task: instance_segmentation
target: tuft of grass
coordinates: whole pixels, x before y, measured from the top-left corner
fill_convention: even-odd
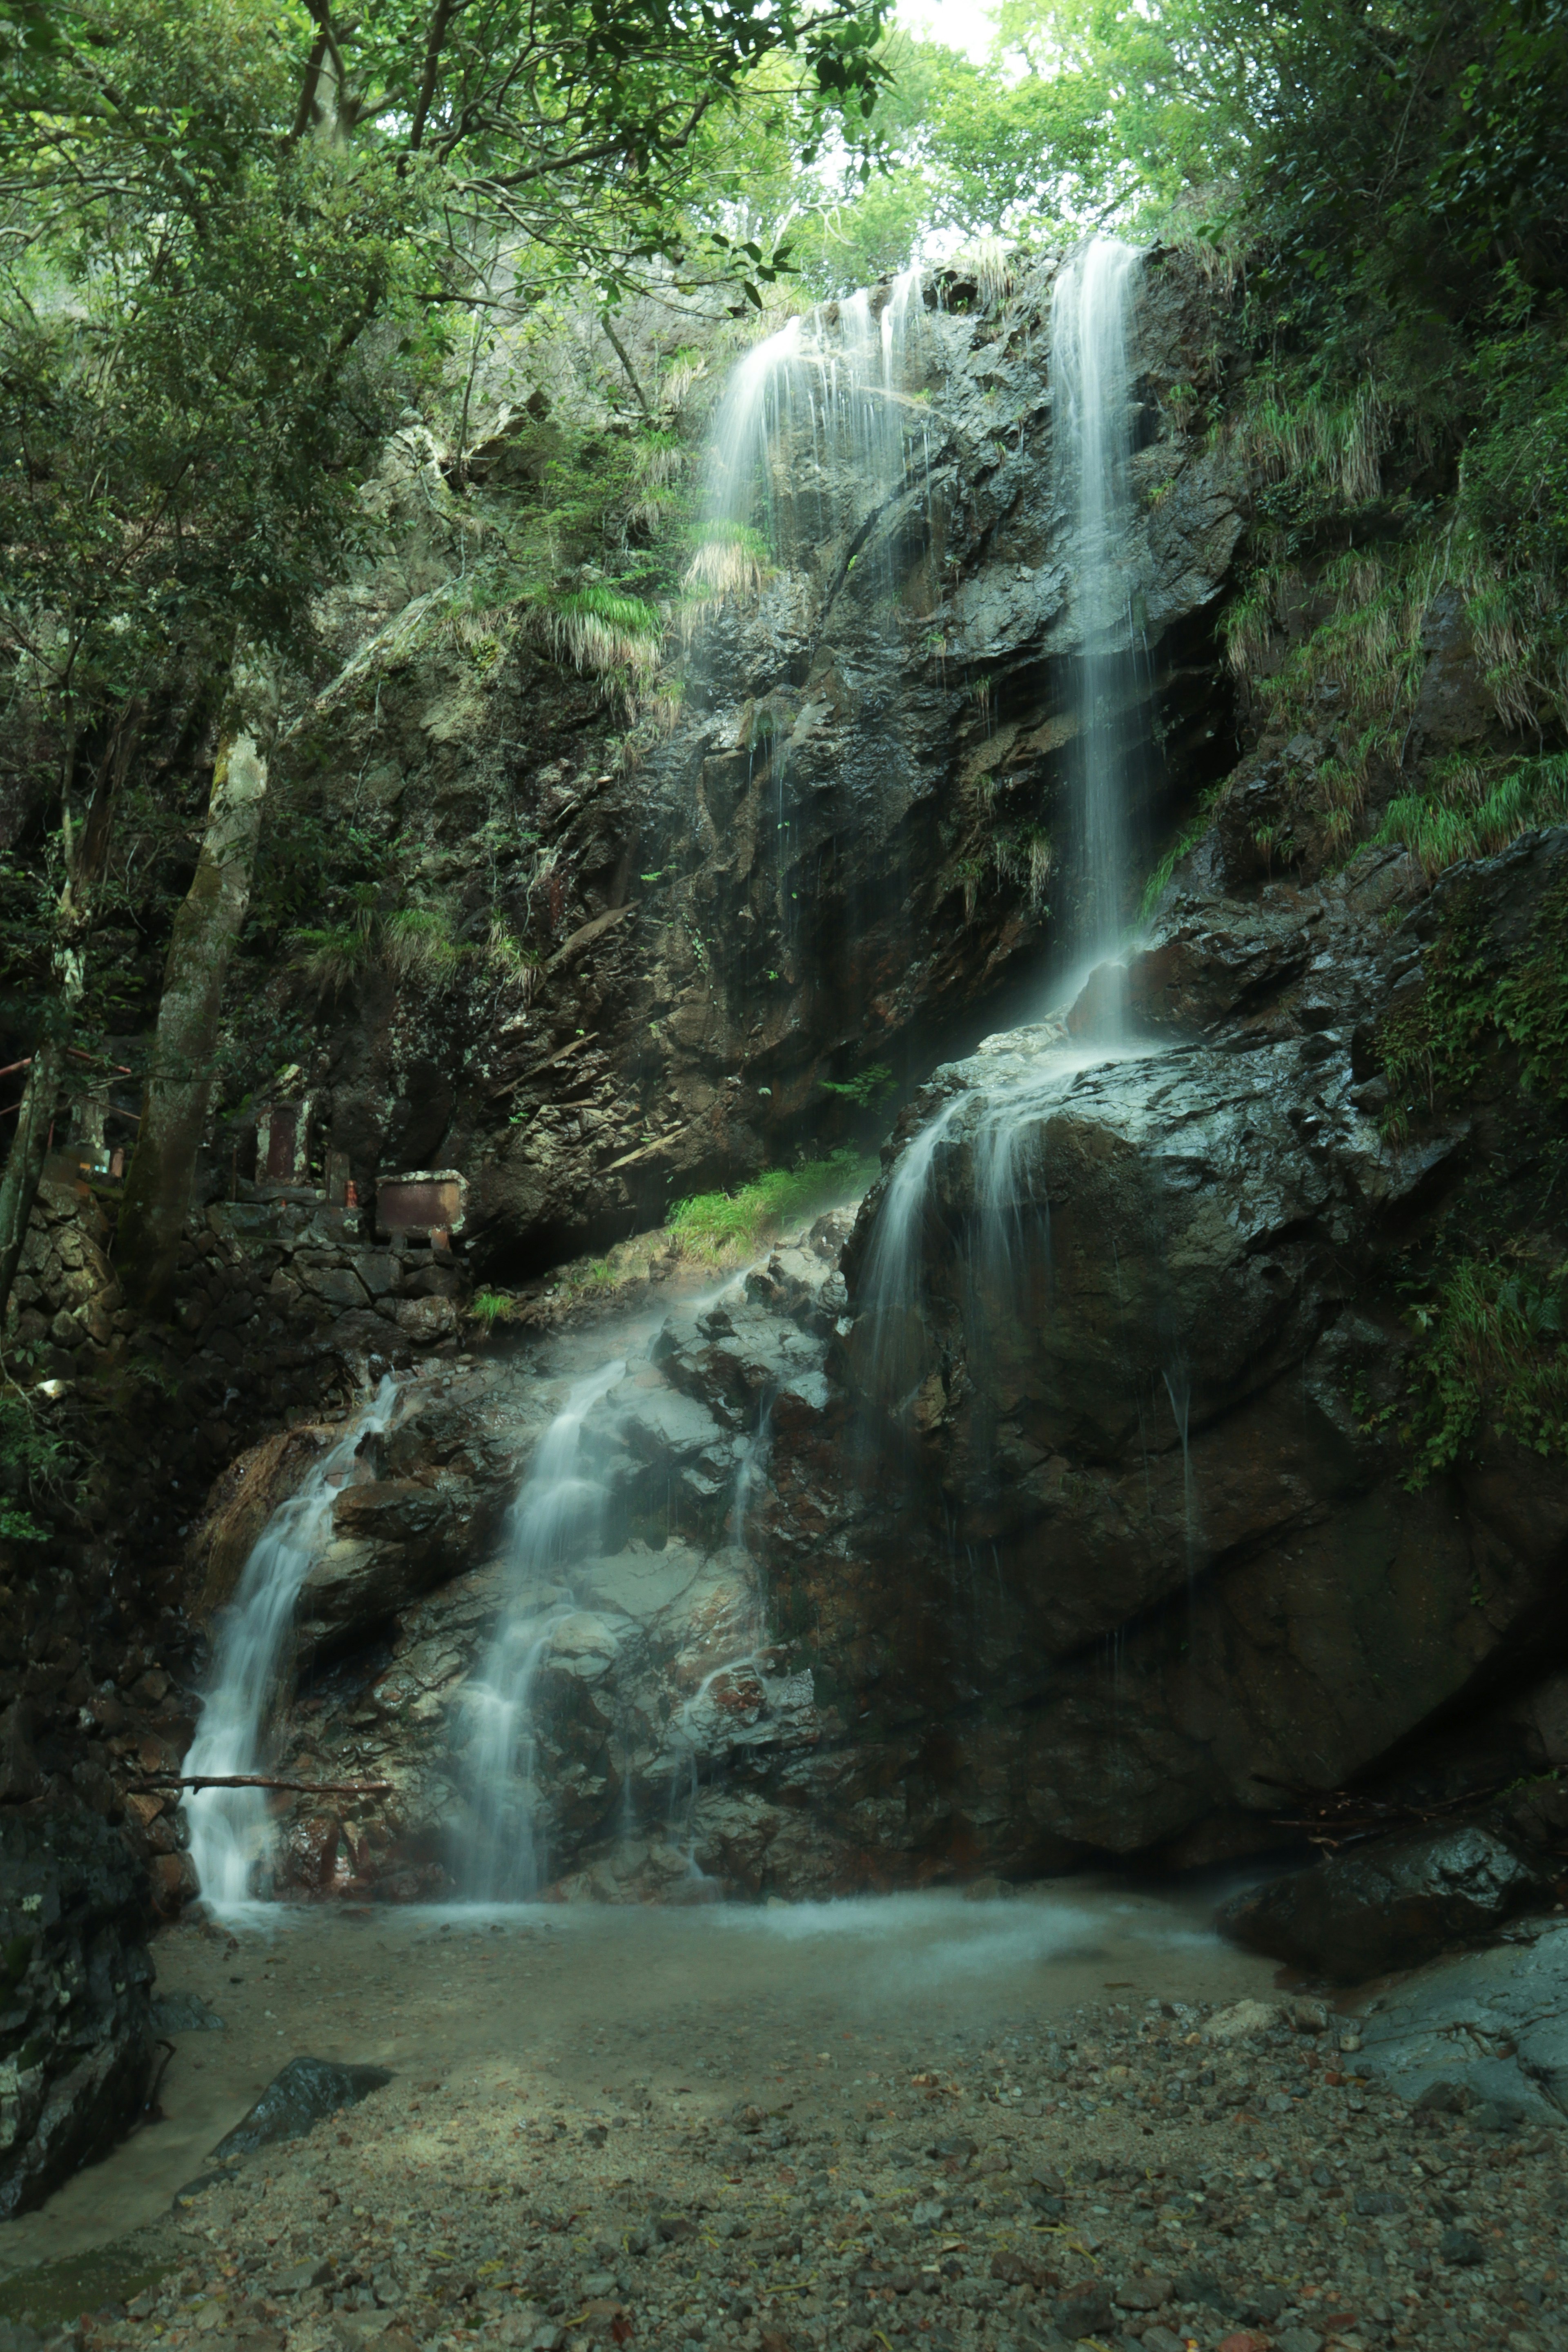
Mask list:
[[[289,945],[294,950],[294,965],[315,986],[331,994],[342,992],[363,967],[369,957],[370,940],[364,929],[357,925],[298,929],[290,935]]]
[[[1568,819],[1568,753],[1528,759],[1476,759],[1462,754],[1435,765],[1425,791],[1403,794],[1390,803],[1377,836],[1383,842],[1403,842],[1432,877],[1454,863],[1496,854],[1528,830]]]
[[[591,1297],[602,1295],[615,1288],[620,1277],[608,1259],[579,1261],[566,1270],[565,1278],[568,1286],[575,1292]]]
[[[545,961],[538,950],[519,940],[505,920],[498,914],[492,918],[482,955],[489,967],[500,977],[514,980],[521,985],[525,1006],[531,1002]]]
[[[1222,615],[1220,628],[1231,672],[1245,684],[1248,684],[1269,650],[1273,631],[1282,619],[1285,599],[1300,594],[1303,584],[1300,573],[1289,564],[1276,562],[1256,569]]]
[[[467,1310],[471,1318],[484,1326],[487,1331],[493,1330],[497,1325],[512,1319],[515,1314],[515,1303],[508,1294],[484,1287],[475,1295]]]
[[[1382,462],[1390,444],[1393,413],[1386,396],[1372,379],[1364,378],[1347,392],[1331,391],[1314,383],[1288,392],[1281,383],[1266,383],[1236,426],[1236,436],[1245,463],[1266,481],[1296,481],[1348,505],[1360,506],[1378,497],[1382,485]]]
[[[734,521],[715,521],[696,550],[682,578],[682,587],[692,603],[682,621],[692,625],[719,604],[731,597],[759,596],[774,572],[771,552],[764,536],[753,527]]]
[[[658,610],[637,597],[609,586],[594,585],[552,599],[542,610],[542,627],[555,657],[569,660],[580,671],[604,675],[619,672],[645,677],[658,667],[663,625]]]
[[[1177,866],[1197,845],[1206,832],[1226,788],[1224,782],[1208,789],[1169,844],[1145,882],[1139,904],[1138,919],[1141,923],[1150,920]]]
[[[994,314],[1012,289],[1014,280],[1009,250],[1004,239],[993,234],[983,234],[967,242],[946,266],[953,278],[972,277],[975,282],[978,309],[985,315]]]
[[[447,918],[434,909],[406,908],[390,917],[383,930],[383,949],[386,964],[398,979],[437,984],[452,977],[461,961],[462,951],[452,938]]]
[[[667,1216],[667,1228],[682,1255],[712,1263],[754,1255],[764,1243],[788,1226],[866,1192],[879,1174],[879,1161],[847,1148],[818,1160],[805,1162],[794,1170],[771,1170],[733,1192],[693,1196],[677,1204]]]

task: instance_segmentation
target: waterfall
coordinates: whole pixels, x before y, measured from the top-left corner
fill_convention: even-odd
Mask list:
[[[973,1150],[978,1229],[970,1244],[970,1340],[984,1344],[984,1326],[1013,1299],[1032,1173],[1020,1163],[1021,1139],[1075,1072],[1122,1051],[1121,939],[1131,835],[1130,808],[1143,689],[1135,642],[1131,482],[1132,394],[1127,327],[1137,283],[1138,253],[1118,239],[1095,235],[1062,268],[1053,295],[1050,343],[1056,502],[1065,523],[1079,649],[1069,667],[1069,785],[1079,914],[1069,1002],[1092,970],[1094,1046],[1039,1040],[1023,1055],[998,1062],[998,1085],[979,1105],[949,1101],[910,1141],[896,1163],[880,1204],[858,1294],[871,1324],[866,1384],[884,1410],[897,1408],[927,1357],[918,1321],[922,1236],[936,1153],[946,1138]]]
[[[694,593],[717,598],[762,586],[774,562],[809,562],[819,552],[847,562],[845,542],[883,499],[905,486],[917,454],[923,467],[929,457],[928,418],[905,387],[911,339],[924,316],[918,268],[897,278],[878,313],[867,290],[796,318],[753,347],[734,369],[715,417],[710,439],[704,503],[704,536],[686,578]]]
[[[533,1896],[548,1877],[548,1842],[538,1814],[535,1771],[538,1741],[533,1715],[534,1682],[556,1629],[577,1606],[561,1577],[588,1552],[603,1528],[604,1486],[581,1465],[583,1425],[590,1411],[626,1375],[626,1360],[616,1358],[576,1382],[541,1443],[510,1513],[503,1607],[480,1675],[464,1692],[469,1731],[465,1760],[473,1826],[456,1869],[463,1892],[479,1900],[520,1900]]]
[[[400,1391],[389,1375],[331,1449],[319,1460],[297,1493],[278,1507],[244,1565],[233,1601],[220,1622],[211,1681],[193,1742],[181,1768],[184,1775],[226,1777],[263,1772],[268,1761],[264,1733],[301,1586],[330,1536],[333,1501],[350,1475],[363,1439],[387,1428]],[[261,1789],[202,1790],[184,1800],[192,1856],[201,1893],[216,1912],[231,1911],[253,1896],[255,1870],[268,1850],[268,1811]]]
[[[1115,238],[1095,236],[1070,258],[1058,276],[1053,297],[1050,340],[1056,489],[1068,530],[1080,651],[1072,667],[1071,793],[1081,911],[1079,945],[1093,963],[1113,957],[1120,943],[1128,879],[1133,719],[1141,698],[1133,623],[1129,469],[1132,407],[1126,332],[1139,261],[1135,250]],[[1110,1003],[1101,1013],[1101,1027],[1114,1031],[1118,1006]]]

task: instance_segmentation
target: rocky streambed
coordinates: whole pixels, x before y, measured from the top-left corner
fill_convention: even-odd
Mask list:
[[[637,2342],[772,2352],[809,2346],[1047,2347],[1077,2338],[1149,2352],[1493,2344],[1538,2352],[1562,2340],[1563,2138],[1512,2099],[1477,2096],[1463,2079],[1485,2000],[1528,1999],[1542,1937],[1500,1949],[1480,1984],[1467,1962],[1352,2006],[1275,1990],[1264,1965],[1214,1941],[1199,1910],[1099,1883],[1012,1899],[934,1897],[744,1912],[277,1912],[263,1933],[185,1926],[159,1939],[160,1990],[182,2025],[159,2124],[37,2216],[0,2230],[14,2346],[320,2352]],[[308,2133],[217,2165],[197,2161],[288,2056],[379,2062],[392,2079]],[[1426,2074],[1390,2043],[1417,1996],[1449,2051],[1446,2070]]]

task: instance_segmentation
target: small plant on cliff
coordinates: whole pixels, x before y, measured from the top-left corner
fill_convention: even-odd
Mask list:
[[[1415,1457],[1405,1483],[1414,1492],[1453,1464],[1487,1428],[1545,1455],[1568,1451],[1568,1352],[1563,1346],[1568,1291],[1568,1262],[1545,1268],[1518,1258],[1464,1255],[1440,1272],[1406,1312],[1415,1337],[1404,1403],[1384,1408],[1367,1425],[1393,1423]]]
[[[682,576],[682,587],[691,603],[682,617],[685,625],[694,622],[729,597],[758,596],[773,575],[774,566],[771,549],[764,536],[753,527],[731,520],[717,520],[708,526]]]
[[[1525,759],[1458,754],[1430,767],[1425,791],[1403,793],[1390,803],[1377,835],[1382,842],[1404,842],[1431,877],[1453,863],[1496,854],[1526,830],[1568,818],[1568,754]]]
[[[516,1304],[507,1294],[489,1288],[482,1288],[474,1295],[468,1310],[469,1316],[490,1332],[497,1324],[513,1319]]]
[[[60,1497],[68,1494],[76,1465],[69,1446],[45,1428],[29,1396],[13,1386],[0,1396],[0,1541],[42,1543],[51,1540],[51,1530],[40,1523],[27,1505],[38,1505],[46,1495]]]
[[[390,917],[384,929],[383,952],[389,969],[401,980],[422,980],[434,985],[451,977],[460,962],[462,951],[452,939],[447,919],[436,909],[408,908]]]
[[[308,981],[329,994],[340,993],[366,964],[371,946],[367,934],[356,926],[331,926],[323,928],[300,929],[291,934],[290,944],[295,951],[294,962]]]
[[[657,667],[663,624],[658,610],[639,598],[606,585],[591,585],[552,600],[543,608],[542,625],[546,638],[558,657],[569,660],[579,670],[603,675],[626,670],[642,677]]]
[[[1140,901],[1138,920],[1146,923],[1152,917],[1176,868],[1203,838],[1226,790],[1224,783],[1208,788],[1199,802],[1197,807],[1174,835],[1146,880]]]
[[[671,1239],[684,1256],[711,1262],[748,1257],[785,1227],[837,1203],[847,1202],[866,1191],[879,1173],[879,1162],[845,1148],[822,1160],[805,1162],[794,1170],[771,1170],[733,1192],[693,1196],[673,1206],[666,1220]]]
[[[1449,916],[1425,958],[1426,984],[1407,1005],[1397,1005],[1379,1027],[1378,1043],[1391,1098],[1384,1124],[1392,1139],[1400,1139],[1422,1099],[1432,1108],[1442,1092],[1465,1092],[1480,1078],[1500,1042],[1518,1053],[1518,1082],[1524,1090],[1568,1097],[1568,882],[1560,882],[1543,896],[1524,947],[1498,957],[1485,929],[1467,922],[1461,910]]]
[[[869,1109],[896,1089],[897,1081],[889,1066],[877,1062],[847,1081],[821,1079],[817,1083],[823,1090],[849,1102],[858,1109]]]

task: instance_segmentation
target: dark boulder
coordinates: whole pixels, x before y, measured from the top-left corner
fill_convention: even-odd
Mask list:
[[[39,2204],[79,2166],[105,2153],[135,2119],[146,2094],[151,2062],[150,1988],[154,1971],[145,1946],[149,1921],[145,1876],[119,1835],[92,1814],[27,1811],[0,1819],[0,2218],[9,2218]]]
[[[264,2146],[304,2137],[321,2120],[356,2104],[392,2080],[389,2071],[370,2065],[344,2065],[310,2057],[297,2057],[287,2063],[244,2117],[211,2151],[216,2160],[250,2153]]]
[[[1469,1824],[1419,1832],[1369,1843],[1233,1899],[1222,1908],[1217,1921],[1225,1934],[1258,1951],[1343,1982],[1359,1981],[1389,1969],[1415,1965],[1449,1948],[1479,1941],[1545,1892],[1542,1871],[1523,1850],[1482,1826]]]

